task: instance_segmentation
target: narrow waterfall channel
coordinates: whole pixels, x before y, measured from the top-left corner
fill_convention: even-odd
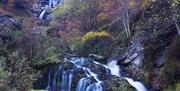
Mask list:
[[[85,73],[86,77],[81,78],[78,83],[76,87],[76,91],[105,91],[105,85],[104,81],[100,80],[98,76],[98,74],[94,73],[91,69],[83,66],[83,65],[91,63],[85,60],[88,60],[85,58],[73,58],[70,60],[65,59],[73,64],[74,64],[77,69],[83,69],[84,73]],[[60,65],[57,72],[54,73],[53,81],[50,79],[52,79],[51,75],[52,73],[50,69],[49,76],[49,80],[47,88],[48,91],[72,91],[71,87],[72,85],[72,81],[75,76],[74,77],[73,71],[75,70],[64,70],[62,67],[62,65]],[[131,78],[123,77],[121,77],[120,72],[120,68],[117,64],[117,62],[116,60],[112,60],[108,62],[107,65],[99,63],[100,62],[92,61],[92,64],[96,64],[106,68],[106,73],[110,73],[110,75],[112,75],[117,76],[117,77],[126,79],[129,83],[130,84],[138,91],[147,91],[147,90],[144,85],[140,82],[139,81],[135,81]],[[92,77],[95,80],[94,82],[92,79]]]
[[[41,8],[42,12],[41,10],[38,16],[39,19],[45,19],[43,18],[48,15],[45,14],[49,11],[52,11],[50,10],[61,4],[62,2],[62,0],[47,0],[46,3],[47,4],[42,5],[42,10]]]

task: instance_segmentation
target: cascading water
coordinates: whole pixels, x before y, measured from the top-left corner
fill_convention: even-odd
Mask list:
[[[110,70],[111,75],[116,75],[114,76],[120,77],[120,69],[118,65],[117,64],[117,60],[112,60],[108,62],[107,65],[104,65],[99,63],[95,61],[93,62],[99,65],[101,65],[105,67],[105,68]],[[135,88],[136,88],[137,91],[147,91],[147,90],[144,85],[140,82],[138,81],[134,81],[134,80],[130,78],[124,77],[124,79],[126,79],[129,83],[130,84]]]
[[[39,18],[39,19],[43,19],[44,15],[46,12],[46,10],[44,10],[40,13]]]
[[[107,65],[102,64],[95,61],[91,61],[90,63],[89,59],[85,58],[71,58],[71,60],[65,60],[71,62],[73,64],[74,64],[77,69],[83,69],[84,73],[85,73],[86,77],[81,78],[78,83],[76,87],[76,91],[105,91],[105,86],[104,81],[103,81],[98,78],[98,74],[95,73],[90,69],[86,67],[83,66],[91,63],[95,64],[100,65],[106,68],[107,73],[111,74],[109,75],[114,75],[121,78],[119,65],[118,67],[117,62],[118,61],[114,60],[109,61]],[[54,77],[52,80],[52,72],[50,69],[49,76],[49,80],[47,90],[50,91],[70,91],[72,90],[71,85],[72,87],[72,80],[74,76],[74,69],[68,70],[64,70],[62,66],[60,65],[57,72],[54,73]],[[147,91],[147,90],[143,84],[137,81],[133,81],[133,79],[125,77],[122,77],[123,78],[127,80],[132,86],[136,88],[137,91]]]
[[[125,77],[125,78],[132,86],[136,88],[137,91],[147,91],[147,90],[143,84],[141,82],[135,81],[133,79]]]
[[[77,86],[76,91],[86,91],[86,89],[91,83],[91,81],[89,77],[84,77],[86,78],[81,78],[79,81]]]
[[[62,78],[62,82],[61,91],[71,91],[71,86],[72,78],[73,76],[71,71],[63,71]]]
[[[110,69],[111,75],[114,75],[120,77],[120,69],[118,65],[117,66],[117,61],[115,60],[111,60],[111,61],[107,63],[107,67]]]
[[[56,7],[57,6],[61,4],[62,0],[48,0],[46,4],[45,5],[41,5],[43,6],[39,14],[38,15],[39,20],[40,19],[44,19],[45,14],[48,14],[47,11],[51,11],[51,9]]]
[[[107,65],[109,69],[110,68],[111,73],[112,75],[116,75],[116,76],[120,77],[119,69],[120,71],[120,69],[118,65],[117,66],[117,61],[115,60],[110,61]],[[130,84],[135,88],[136,88],[137,91],[147,91],[147,90],[143,84],[141,82],[135,81],[134,80],[130,78],[124,77],[129,83]]]
[[[97,82],[90,85],[86,88],[86,91],[104,91],[103,88],[103,81],[100,81],[97,76],[99,76],[97,74],[93,73],[90,69],[86,68],[83,67],[83,69],[85,72],[89,72],[85,74],[88,76],[86,77],[93,77]],[[87,70],[88,71],[86,71],[86,70]]]
[[[86,60],[87,61],[83,60],[82,59],[82,58],[76,60],[75,61],[73,57],[71,61],[77,68],[82,68],[84,71],[87,77],[83,78],[86,79],[92,77],[98,82],[89,85],[89,87],[87,84],[86,86],[82,85],[82,83],[86,83],[88,81],[86,80],[80,80],[78,83],[77,90],[75,91],[105,91],[103,87],[105,87],[102,85],[104,85],[102,80],[101,82],[98,78],[98,74],[96,74],[89,69],[81,66],[82,65],[86,64],[89,62]],[[82,90],[78,88],[83,88],[83,90]],[[87,88],[85,87],[87,86]]]
[[[57,72],[55,72],[54,77],[53,79],[52,76],[53,78],[52,74],[52,70],[51,68],[48,76],[48,85],[46,89],[46,90],[51,91],[71,91],[71,84],[73,76],[73,70],[63,70],[62,65],[60,65]]]

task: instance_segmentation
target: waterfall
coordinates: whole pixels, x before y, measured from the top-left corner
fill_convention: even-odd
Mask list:
[[[118,65],[117,64],[117,60],[111,60],[111,61],[107,63],[108,68],[110,69],[111,75],[114,75],[120,77],[120,69]]]
[[[44,4],[42,8],[41,6],[41,9],[40,14],[37,15],[39,19],[44,19],[44,16],[48,14],[47,11],[51,11],[51,9],[56,7],[56,6],[60,5],[61,1],[62,0],[49,0],[47,4],[45,6]]]
[[[62,83],[61,81],[62,84],[61,91],[71,91],[71,87],[72,77],[72,72],[70,71],[63,71],[62,78]]]
[[[132,86],[136,88],[137,91],[147,91],[147,90],[144,85],[140,82],[138,81],[134,81],[134,80],[130,78],[126,78],[125,76],[125,78]]]
[[[43,19],[44,16],[46,12],[46,10],[44,10],[40,13],[39,18],[39,19]]]
[[[52,74],[52,69],[51,67],[48,75],[48,85],[46,89],[48,91],[61,91],[59,90],[64,91],[71,91],[71,87],[73,76],[73,70],[63,70],[62,65],[59,65],[58,70],[54,73],[54,77],[52,79],[53,72]]]
[[[46,90],[50,91],[51,89],[51,68],[48,75],[48,85],[46,89]]]
[[[93,77],[97,82],[90,85],[86,88],[86,91],[105,91],[103,90],[102,81],[99,80],[97,76],[99,76],[91,71],[90,69],[87,69],[87,68],[83,68],[84,70],[87,70],[88,73],[85,74],[88,74],[87,77]],[[85,71],[86,72],[86,71]],[[89,73],[89,74],[88,74]]]
[[[61,1],[62,0],[49,0],[49,4],[48,2],[49,7],[51,7],[52,8],[57,6]]]
[[[120,77],[120,72],[119,74],[120,69],[118,65],[117,66],[117,61],[115,60],[111,60],[110,63],[109,61],[107,65],[109,69],[110,68],[111,73],[112,75],[116,75],[116,76]],[[147,91],[146,87],[140,82],[138,81],[134,81],[134,80],[130,78],[124,77],[124,79],[126,79],[130,85],[131,85],[135,88],[136,88],[137,91]]]
[[[103,87],[105,87],[103,85],[103,81],[99,80],[98,78],[98,74],[96,74],[89,69],[81,66],[79,64],[78,66],[79,62],[77,61],[82,61],[80,63],[82,66],[84,62],[85,64],[87,63],[83,60],[84,61],[77,59],[79,60],[71,60],[72,63],[76,66],[78,67],[76,68],[82,68],[83,69],[85,73],[88,78],[91,77],[92,77],[98,82],[89,85],[86,89],[87,90],[83,89],[85,90],[79,90],[79,88],[83,88],[85,87],[78,87],[79,86],[83,86],[82,83],[86,83],[86,80],[81,80],[78,82],[78,86],[77,87],[78,89],[75,91],[105,91]]]
[[[101,80],[100,82],[94,83],[88,86],[86,90],[84,91],[105,91],[105,89],[103,87],[103,82]]]
[[[122,77],[120,75],[120,69],[118,65],[117,64],[117,60],[112,60],[108,62],[107,65],[102,64],[95,61],[93,62],[96,64],[103,66],[108,70],[109,68],[111,75],[114,75],[118,77]],[[124,79],[126,79],[130,85],[131,85],[135,88],[136,88],[137,91],[147,91],[147,90],[144,85],[140,82],[138,81],[134,81],[134,80],[130,78],[124,77]]]
[[[91,83],[91,79],[90,81],[89,77],[84,77],[86,78],[81,78],[78,83],[76,90],[77,91],[86,91],[87,85],[88,87]]]
[[[92,63],[99,65],[106,68],[107,73],[110,75],[114,75],[118,77],[120,77],[126,79],[128,83],[134,87],[137,91],[147,91],[147,90],[144,85],[140,82],[138,81],[134,81],[133,79],[125,77],[121,77],[120,72],[120,68],[117,64],[117,62],[116,60],[112,60],[107,63],[107,65],[99,63],[100,62],[93,61],[89,62],[90,60],[86,58],[72,58],[69,60],[66,59],[66,61],[70,62],[75,65],[75,68],[79,69],[83,69],[84,72],[86,76],[82,78],[78,81],[78,83],[76,87],[76,91],[105,91],[105,85],[104,81],[99,79],[98,74],[95,73],[88,68],[83,66]],[[74,73],[74,69],[68,70],[64,70],[62,66],[60,65],[57,71],[56,71],[53,76],[52,69],[50,69],[48,79],[48,83],[47,90],[50,91],[71,91],[72,89],[72,82]]]

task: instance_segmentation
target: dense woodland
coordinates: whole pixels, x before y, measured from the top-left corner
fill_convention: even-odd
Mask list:
[[[63,64],[64,69],[71,69],[74,65],[64,61],[64,58],[79,57],[91,58],[103,64],[107,64],[107,60],[115,56],[118,61],[117,65],[121,66],[123,71],[121,75],[134,78],[134,79],[142,82],[149,91],[180,91],[180,0],[60,0],[60,4],[47,9],[45,6],[49,0],[0,0],[0,91],[35,91],[31,89],[44,89],[48,82],[48,73],[51,66],[57,67],[58,64]],[[125,81],[117,80],[117,77],[110,76],[106,83],[107,83],[106,91],[134,91]],[[99,69],[99,67],[95,65],[88,65],[87,67],[92,68]],[[43,16],[41,15],[43,10],[46,11]],[[76,77],[76,81],[78,81],[79,77]],[[71,87],[74,89],[76,84]],[[104,79],[108,77],[107,75]]]

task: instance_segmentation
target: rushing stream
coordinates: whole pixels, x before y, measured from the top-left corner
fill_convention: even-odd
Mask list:
[[[76,68],[79,69],[83,69],[83,70],[85,73],[86,77],[81,78],[78,83],[76,87],[76,91],[105,91],[105,85],[103,81],[98,78],[98,74],[95,73],[88,68],[83,66],[84,65],[90,64],[90,62],[88,62],[86,58],[73,58],[70,60],[65,59],[75,65]],[[62,65],[60,65],[57,72],[54,73],[53,81],[50,79],[52,79],[51,75],[52,73],[50,69],[49,76],[49,80],[47,88],[48,91],[70,91],[72,90],[71,85],[72,87],[72,81],[74,76],[73,71],[76,69],[70,70],[64,70],[62,67]],[[121,77],[121,75],[120,74],[120,68],[117,64],[117,62],[116,60],[112,60],[108,62],[107,65],[99,63],[100,62],[92,61],[93,64],[96,64],[106,68],[107,74],[114,75],[118,77]],[[137,91],[147,91],[147,90],[143,84],[141,82],[135,81],[133,79],[125,77],[122,77],[122,78],[126,79]],[[92,77],[95,81],[96,82],[92,81]]]

